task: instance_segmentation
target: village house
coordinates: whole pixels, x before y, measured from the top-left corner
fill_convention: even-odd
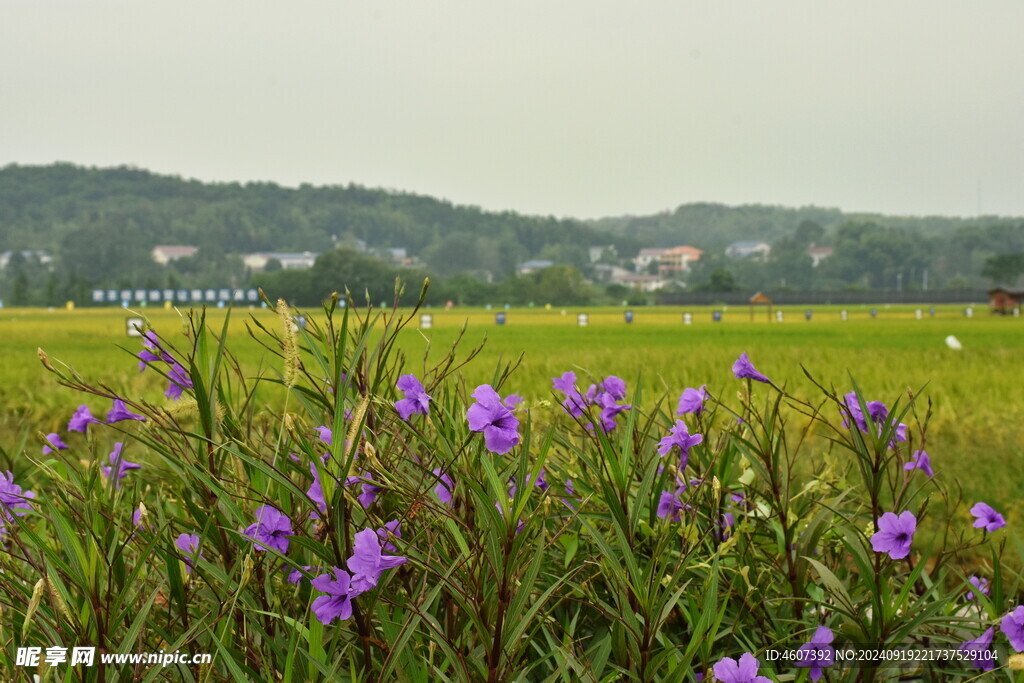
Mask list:
[[[283,270],[299,270],[312,268],[319,253],[306,251],[299,253],[264,252],[247,254],[243,256],[243,264],[253,272],[262,272],[270,260],[275,258],[281,265]]]
[[[726,248],[725,253],[726,257],[732,259],[737,259],[752,258],[758,260],[763,260],[767,258],[770,253],[771,248],[768,243],[761,241],[739,241],[731,244]]]
[[[46,265],[51,263],[53,259],[49,252],[44,250],[20,250],[21,256],[28,262],[36,261],[41,265]],[[13,255],[19,252],[7,250],[9,251],[0,252],[0,270],[6,269]]]
[[[814,243],[811,243],[806,251],[807,255],[811,257],[812,261],[812,267],[817,267],[821,261],[831,256],[834,252],[834,247],[818,246]]]
[[[647,293],[653,292],[661,289],[666,285],[666,281],[659,275],[627,274],[616,278],[613,282],[629,287],[635,290]]]
[[[522,275],[530,274],[550,267],[555,264],[549,260],[531,260],[526,262],[522,263],[517,266],[517,274]]]
[[[659,274],[663,276],[672,274],[689,272],[691,264],[701,259],[703,251],[695,247],[689,246],[677,246],[663,251],[660,255],[658,260],[659,264]]]
[[[606,254],[610,255],[612,259],[617,259],[618,255],[617,248],[613,245],[604,245],[600,246],[592,246],[588,248],[588,255],[591,263],[596,263],[602,260]]]
[[[663,248],[643,248],[633,260],[636,272],[641,273],[646,272],[650,265],[658,261],[660,257],[667,249]]]
[[[181,258],[192,257],[197,253],[199,247],[188,245],[158,245],[153,248],[151,254],[153,261],[159,265],[166,265],[171,262]]]
[[[369,251],[378,258],[393,265],[404,266],[409,266],[414,264],[414,260],[408,254],[406,248],[392,247],[378,247]]]

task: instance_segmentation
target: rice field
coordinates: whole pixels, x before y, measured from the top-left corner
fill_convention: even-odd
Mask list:
[[[400,335],[408,371],[420,374],[455,341],[465,325],[461,353],[483,344],[482,352],[461,371],[468,386],[490,381],[497,363],[522,359],[511,388],[531,400],[551,399],[551,378],[572,369],[582,378],[618,375],[633,388],[642,381],[648,402],[667,394],[671,404],[684,387],[706,384],[714,396],[738,390],[729,368],[740,352],[747,352],[758,369],[800,397],[818,395],[802,368],[841,395],[851,390],[854,380],[866,397],[891,403],[919,391],[932,402],[927,448],[937,472],[960,479],[967,499],[982,498],[1006,511],[1010,522],[1024,517],[1018,411],[1024,403],[1024,373],[1021,365],[1024,323],[1020,318],[989,315],[984,306],[975,306],[973,317],[965,317],[963,307],[870,306],[848,307],[843,321],[840,307],[815,307],[809,321],[802,306],[750,311],[747,307],[633,308],[633,323],[625,322],[625,309],[424,309],[432,317],[430,329],[418,329],[419,315]],[[132,313],[119,309],[81,309],[77,310],[1,309],[0,314],[0,437],[7,459],[39,453],[38,434],[62,430],[79,397],[57,384],[38,362],[35,349],[43,347],[51,359],[65,362],[91,381],[162,402],[162,381],[153,373],[139,374],[132,356],[141,347],[138,340],[126,336],[126,320]],[[246,325],[251,316],[270,327],[277,323],[271,310],[234,310],[228,331],[243,366],[255,372],[277,372],[272,356],[247,336]],[[140,309],[156,332],[171,339],[182,331],[182,317],[176,310]],[[219,329],[226,311],[212,308],[207,314]],[[962,343],[962,350],[949,349],[945,340],[951,334]],[[587,315],[587,326],[579,326],[579,314]],[[495,324],[498,313],[505,314],[505,324]]]

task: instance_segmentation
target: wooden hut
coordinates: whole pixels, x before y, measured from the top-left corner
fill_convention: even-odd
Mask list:
[[[996,287],[988,291],[990,304],[991,313],[1005,315],[1013,312],[1014,309],[1019,307],[1024,300],[1024,292],[1011,290],[1004,287]]]
[[[755,314],[755,306],[767,306],[767,318],[770,323],[772,319],[772,300],[762,292],[759,291],[752,296],[749,300],[750,310],[750,320],[753,321]]]

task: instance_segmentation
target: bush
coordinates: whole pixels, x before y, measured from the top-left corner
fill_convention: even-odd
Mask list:
[[[87,429],[32,466],[23,465],[0,484],[6,550],[0,559],[7,678],[27,671],[13,663],[17,648],[95,646],[100,653],[210,653],[210,664],[55,666],[57,676],[151,680],[616,680],[755,680],[753,668],[782,680],[888,680],[916,669],[925,680],[965,680],[978,674],[991,645],[1021,651],[1020,578],[1003,566],[1005,547],[996,512],[974,507],[989,530],[973,529],[924,454],[928,413],[916,395],[885,405],[823,387],[820,403],[799,401],[740,357],[735,402],[694,387],[649,405],[645,388],[611,376],[581,383],[572,371],[554,379],[555,398],[512,396],[514,364],[496,368],[492,382],[470,392],[460,383],[454,349],[435,366],[411,369],[395,350],[396,336],[417,315],[339,308],[337,295],[303,328],[292,323],[295,312],[279,301],[280,326],[271,331],[254,319],[251,330],[276,360],[255,376],[233,358],[228,340],[196,312],[183,345],[149,332],[139,359],[169,380],[166,405],[117,395],[40,356],[69,388],[123,402],[109,428],[78,414],[73,426]],[[972,657],[971,661],[879,662],[876,668],[854,668],[831,652],[854,645]],[[832,448],[811,453],[805,439],[812,433],[828,434]],[[108,454],[97,431],[118,431],[122,448]]]

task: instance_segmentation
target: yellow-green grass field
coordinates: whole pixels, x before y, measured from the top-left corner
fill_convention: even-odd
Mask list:
[[[469,387],[491,380],[497,361],[524,358],[508,389],[531,400],[552,399],[550,378],[574,369],[582,384],[613,373],[625,379],[632,390],[641,379],[651,408],[656,395],[669,393],[672,406],[682,389],[707,383],[710,392],[730,403],[742,384],[731,376],[731,363],[745,350],[758,369],[803,398],[821,397],[800,367],[842,395],[851,389],[851,375],[868,398],[891,404],[910,389],[932,398],[933,412],[925,447],[938,474],[961,481],[968,502],[984,499],[1005,514],[1010,525],[1024,523],[1024,481],[1020,412],[1024,402],[1024,319],[990,315],[984,305],[975,305],[972,318],[965,317],[962,306],[938,306],[933,317],[926,306],[885,306],[845,306],[849,319],[841,321],[839,306],[785,307],[774,309],[771,322],[765,309],[756,309],[753,321],[748,307],[636,308],[634,322],[626,325],[622,308],[508,309],[505,325],[495,325],[496,309],[423,310],[434,318],[431,330],[418,330],[418,316],[401,335],[409,373],[422,374],[425,354],[438,358],[451,344],[464,324],[468,326],[461,349],[466,352],[486,339],[483,352],[462,371]],[[1,309],[0,320],[0,449],[11,458],[40,453],[36,434],[65,430],[67,419],[82,400],[100,414],[109,406],[59,386],[37,360],[37,347],[74,368],[87,379],[159,403],[166,383],[154,372],[139,373],[133,355],[142,345],[125,334],[126,311],[119,309],[42,310],[38,309]],[[233,310],[229,344],[247,369],[276,371],[276,360],[249,338],[244,324],[254,315],[270,328],[279,324],[272,310]],[[160,335],[181,340],[182,318],[176,310],[140,309]],[[211,309],[207,314],[219,329],[225,310]],[[964,349],[950,350],[944,339],[956,335]],[[577,313],[588,314],[588,327],[577,326]],[[711,322],[714,309],[724,312],[722,322]],[[684,310],[694,317],[691,325],[683,325]],[[784,312],[784,323],[774,322],[776,309]],[[803,317],[808,307],[815,311],[811,322]]]

